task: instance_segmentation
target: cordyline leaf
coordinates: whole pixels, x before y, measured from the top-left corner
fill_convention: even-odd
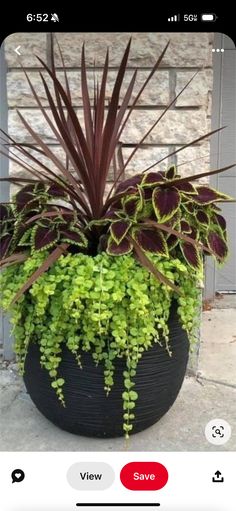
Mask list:
[[[132,241],[124,237],[120,243],[116,243],[116,242],[114,239],[110,238],[108,242],[107,250],[106,250],[109,255],[115,255],[113,256],[119,255],[123,255],[127,254],[131,252],[133,247],[132,242]]]
[[[170,41],[168,41],[162,52],[158,58],[150,73],[147,77],[140,89],[133,102],[122,125],[121,129],[119,133],[119,137],[118,138],[120,139],[122,133],[133,110],[143,91],[160,65],[167,50],[170,43]]]
[[[207,238],[208,244],[216,258],[222,261],[227,257],[228,251],[227,245],[224,239],[217,233],[213,231],[210,231]]]
[[[171,180],[175,178],[176,174],[176,167],[177,166],[174,165],[170,166],[166,173],[166,178],[169,180]]]
[[[60,136],[54,125],[49,117],[45,108],[42,104],[38,95],[36,92],[34,87],[26,71],[22,66],[23,71],[25,75],[29,85],[32,93],[43,115],[49,126],[55,135],[59,143],[64,149],[68,158],[68,149],[65,142],[64,138]],[[40,73],[41,78],[43,83],[48,100],[52,110],[52,113],[56,111],[52,97],[42,74]],[[61,109],[61,104],[59,100],[59,94],[54,84],[54,88],[60,109],[64,115],[62,107]],[[67,175],[69,181],[70,183],[70,177],[73,177],[65,166],[63,173]],[[48,172],[56,177],[57,177],[51,170],[47,169],[47,173]],[[40,152],[48,157],[48,153],[47,155],[44,149]],[[35,161],[35,158],[29,152],[29,157]],[[77,190],[77,194],[79,194],[79,187],[76,185],[74,185]],[[64,117],[63,126],[66,126],[67,124]],[[71,101],[70,94],[68,94],[69,101]],[[72,160],[77,170],[77,167],[73,159]],[[43,168],[47,168],[42,164],[41,165]],[[40,161],[37,163],[40,165]],[[56,165],[55,161],[53,160]]]
[[[110,228],[110,232],[113,238],[116,242],[118,244],[121,242],[126,235],[131,225],[131,221],[122,220],[118,220],[118,221],[113,222]]]
[[[154,187],[158,185],[159,185],[160,182],[166,182],[166,180],[163,172],[149,172],[144,175],[142,181],[141,186],[145,188],[148,187]]]
[[[131,39],[130,39],[123,56],[118,72],[112,94],[108,110],[107,117],[105,125],[103,134],[102,147],[100,167],[100,176],[104,183],[104,179],[107,174],[110,162],[110,151],[111,141],[115,126],[117,113],[119,106],[119,100],[120,92],[123,81],[128,59],[130,48],[131,43]]]
[[[56,229],[50,229],[46,227],[37,226],[34,233],[34,246],[35,250],[39,250],[48,248],[55,244],[58,239],[58,233]]]
[[[41,77],[53,116],[61,136],[59,136],[49,118],[47,120],[48,123],[58,139],[60,143],[73,163],[78,175],[81,179],[91,201],[93,200],[92,192],[95,185],[92,172],[88,173],[84,164],[83,159],[76,149],[71,135],[67,132],[67,128],[59,116],[52,97],[44,77],[41,74]],[[78,119],[72,106],[69,102],[64,90],[59,82],[57,81],[67,101],[68,115],[69,113],[72,122],[74,122],[79,130],[80,137],[82,141],[83,149],[85,152],[84,158],[86,162],[87,167],[91,169],[92,167],[92,162],[86,142]],[[69,181],[74,181],[76,188],[78,188],[78,184],[70,171],[65,168],[63,174],[67,177]],[[55,81],[54,84],[56,87]]]
[[[74,130],[79,142],[80,147],[88,168],[92,168],[92,162],[88,147],[87,142],[82,129],[79,121],[74,109],[71,104],[71,102],[68,97],[63,87],[60,82],[55,75],[45,63],[38,56],[37,58],[39,61],[46,70],[50,76],[62,99],[64,103],[72,123]],[[45,81],[44,79],[44,83],[46,83]],[[54,111],[55,114],[55,110]]]
[[[178,98],[190,84],[197,74],[198,74],[199,70],[191,77],[191,78],[175,97],[171,101],[164,109],[160,116],[157,119],[152,125],[139,142],[134,148],[131,154],[128,158],[123,168],[124,171],[125,169],[132,158],[137,151],[156,126],[161,120],[166,113],[177,100]],[[153,164],[152,166],[148,168],[150,168],[154,166]]]
[[[198,212],[197,210],[196,217],[197,219],[200,224],[209,225],[210,219],[209,220],[209,215],[204,211],[203,210],[199,210]]]
[[[196,270],[201,268],[201,260],[197,248],[191,244],[186,242],[181,242],[180,245],[181,250],[184,257],[186,261],[190,266]]]
[[[94,155],[94,163],[97,174],[100,168],[102,145],[102,134],[104,119],[105,105],[106,87],[108,71],[109,61],[109,52],[107,49],[106,57],[103,69],[103,72],[99,94],[98,93],[97,105],[94,109],[95,117],[94,121],[95,129]]]
[[[174,155],[188,147],[192,146],[197,143],[210,136],[226,128],[225,127],[222,127],[207,133],[204,135],[196,139],[195,139],[181,147],[171,153],[168,154],[161,159],[150,165],[150,166],[143,170],[143,174],[144,173],[148,171],[155,166],[156,166],[166,159],[169,158]],[[197,179],[202,175],[206,175],[204,174],[200,174]],[[188,178],[182,178],[186,180],[187,180],[190,178],[186,177]]]
[[[161,232],[156,229],[151,227],[147,228],[143,228],[135,228],[132,233],[133,237],[140,247],[146,252],[146,251],[162,255],[168,255],[166,243],[164,237]]]
[[[35,132],[22,115],[17,109],[17,112],[22,122],[27,130],[30,134],[35,140],[38,145],[43,149],[45,154],[58,168],[62,173],[68,180],[73,187],[79,192],[78,184],[71,173],[64,167],[60,161],[56,156],[49,148],[46,143],[44,143],[40,136]],[[77,193],[76,198],[80,203],[85,210],[89,211],[86,205],[81,199]],[[51,171],[47,171],[53,174],[55,174]],[[32,160],[32,155],[30,155],[30,156]],[[57,175],[56,178],[58,179]]]
[[[156,188],[153,192],[152,199],[153,207],[157,218],[159,223],[165,222],[170,219],[179,208],[180,201],[180,197],[179,193],[176,189],[172,188]]]
[[[0,182],[4,181],[8,181],[14,183],[37,183],[38,181],[36,180],[24,178],[5,177],[1,178],[0,177]],[[45,184],[47,184],[49,183],[45,181]]]
[[[0,247],[0,257],[2,260],[7,253],[12,240],[12,235],[10,234],[3,234],[5,235],[1,236]]]
[[[65,115],[63,110],[60,96],[57,90],[54,85],[54,90],[57,103],[58,110],[65,126],[67,123]],[[55,60],[54,57],[54,47],[53,34],[50,34],[50,59],[52,67],[52,71],[56,74]],[[58,43],[57,42],[59,53],[60,51],[60,47]]]
[[[90,101],[88,89],[87,79],[87,75],[85,59],[85,46],[84,43],[82,47],[81,66],[81,76],[82,96],[83,106],[86,137],[88,142],[88,146],[91,158],[93,154],[93,125],[92,118]]]
[[[198,174],[194,174],[193,176],[189,176],[177,179],[172,181],[171,184],[172,186],[177,187],[175,186],[186,182],[191,181],[197,180],[204,177],[213,175],[221,173],[225,171],[234,167],[235,167],[235,164],[234,164],[232,165],[231,165],[224,167],[211,171],[206,172]],[[216,131],[220,131],[220,128],[219,130],[215,130],[215,131],[210,133],[208,136],[213,133],[217,132]],[[187,145],[192,145],[193,143],[189,144]]]
[[[22,262],[25,260],[29,257],[26,253],[15,253],[8,257],[0,260],[0,267],[7,266],[12,264],[16,264],[17,263]]]
[[[123,122],[120,130],[118,136],[118,140],[120,140],[121,135],[135,106],[141,95],[143,91],[146,87],[152,77],[160,65],[169,45],[170,41],[168,41],[161,54],[158,58],[150,73],[147,77],[147,78],[141,87],[138,93],[129,109],[127,114]],[[122,165],[122,167],[112,186],[110,191],[107,197],[107,200],[109,200],[112,193],[124,171],[124,165]],[[127,160],[126,165],[127,166],[129,162]]]
[[[182,294],[181,290],[169,279],[158,270],[142,250],[136,241],[129,235],[128,236],[132,244],[138,260],[139,260],[142,265],[148,269],[150,273],[151,273],[155,276],[157,280],[169,287],[174,291],[179,294]]]
[[[111,138],[111,141],[109,155],[109,161],[111,161],[112,156],[119,140],[118,133],[119,128],[123,118],[127,110],[127,106],[128,106],[131,95],[132,95],[133,89],[137,74],[137,70],[135,70],[128,87],[123,100],[119,109],[114,128],[113,134]]]
[[[43,212],[39,214],[35,215],[25,222],[26,225],[34,222],[39,219],[45,218],[56,217],[60,214],[63,214],[63,216],[69,216],[67,217],[74,216],[74,212],[63,208],[61,208],[56,211]]]
[[[30,277],[26,282],[20,289],[16,294],[11,303],[12,306],[32,285],[44,272],[48,270],[49,267],[53,265],[60,256],[65,252],[69,245],[68,243],[63,243],[56,247],[53,251],[46,259],[42,264]]]

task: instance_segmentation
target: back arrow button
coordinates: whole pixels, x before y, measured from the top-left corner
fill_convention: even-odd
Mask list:
[[[19,55],[20,57],[21,53],[19,51],[20,47],[21,48],[20,44],[18,47],[13,50],[18,54],[16,55]]]

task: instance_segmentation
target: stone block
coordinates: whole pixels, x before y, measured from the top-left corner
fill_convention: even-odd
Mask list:
[[[22,106],[27,107],[33,107],[37,106],[29,85],[23,72],[17,70],[9,72],[7,76],[7,85],[8,103],[10,107],[18,107]],[[154,105],[156,106],[169,104],[169,71],[158,71],[151,79],[138,101],[137,105]],[[79,71],[68,71],[68,78],[71,90],[72,101],[75,106],[82,106],[81,79]],[[36,70],[28,73],[30,79],[44,105],[48,104],[43,84],[39,74]],[[143,71],[139,70],[137,74],[136,81],[130,103],[130,105],[141,88],[148,75],[148,71]],[[110,70],[108,76],[106,94],[107,102],[111,97],[111,95],[117,73],[116,71]],[[121,92],[120,98],[123,99],[133,74],[132,70],[128,70],[124,82]],[[93,98],[94,80],[94,75],[93,71],[88,71],[88,85],[91,96]],[[59,71],[58,78],[64,85],[64,73]],[[95,72],[99,82],[101,84],[102,71]],[[54,97],[51,79],[47,77],[47,82]]]
[[[173,109],[167,111],[150,134],[145,140],[145,143],[158,144],[184,144],[192,141],[207,132],[207,122],[206,115],[203,109],[195,110],[181,110]],[[139,142],[153,124],[161,115],[164,112],[160,110],[136,110],[133,113],[122,135],[121,139],[123,143],[135,143]]]
[[[146,139],[144,143],[158,144],[185,144],[199,137],[208,131],[206,114],[203,109],[190,111],[173,109],[166,112],[157,125]],[[130,143],[134,144],[139,142],[153,124],[161,115],[163,111],[154,109],[148,110],[142,109],[138,109],[133,111],[127,124],[121,136],[121,141],[125,144]],[[23,109],[22,112],[24,117],[37,133],[49,144],[55,143],[56,139],[46,121],[38,109]],[[16,111],[10,109],[9,116],[9,134],[19,141],[24,142],[32,142],[32,138],[24,127]],[[83,127],[83,117],[82,110],[78,109],[78,116],[81,121]]]
[[[202,71],[201,71],[195,76],[193,80],[183,92],[179,97],[176,102],[176,107],[195,106],[203,106],[207,109],[208,101],[208,93],[212,90],[213,84],[213,73],[212,69],[207,69]],[[175,94],[177,95],[183,88],[188,82],[195,73],[192,71],[180,71],[177,73]]]
[[[65,59],[66,65],[72,67],[80,67],[81,51],[82,45],[85,41],[87,60],[88,64],[94,66],[94,60],[97,67],[102,66],[104,62],[107,47],[109,47],[110,53],[110,64],[117,67],[120,63],[121,59],[130,37],[132,36],[132,43],[129,61],[129,66],[136,67],[148,67],[154,65],[168,41],[170,41],[170,45],[162,62],[162,66],[175,67],[191,67],[210,66],[212,61],[211,43],[212,39],[211,34],[207,33],[152,33],[148,32],[128,33],[123,32],[103,33],[90,33],[60,33],[56,34]],[[57,65],[61,65],[57,48],[56,51],[56,61]]]
[[[195,175],[201,173],[208,172],[210,169],[210,141],[205,141],[203,144],[196,146],[189,147],[177,153],[177,159],[178,171],[183,177],[191,175]],[[209,177],[204,177],[199,180],[199,182],[204,183],[209,183]],[[175,148],[178,149],[179,145]]]

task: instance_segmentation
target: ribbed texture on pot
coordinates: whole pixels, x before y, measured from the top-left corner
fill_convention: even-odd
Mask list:
[[[122,394],[124,390],[122,373],[125,368],[125,359],[118,359],[115,364],[114,385],[108,397],[106,397],[104,387],[103,366],[96,367],[90,353],[82,353],[82,361],[83,369],[79,368],[74,357],[68,349],[63,344],[62,359],[59,369],[59,376],[65,379],[63,390],[66,404],[65,408],[60,404],[54,390],[51,386],[51,380],[46,370],[40,367],[40,354],[38,345],[31,342],[26,359],[24,379],[27,390],[38,410],[52,422],[60,428],[75,434],[96,437],[114,437],[123,435],[123,407]],[[172,304],[169,321],[170,337],[170,347],[173,353],[171,358],[165,349],[156,344],[144,353],[138,365],[135,381],[135,389],[139,396],[134,410],[135,416],[132,434],[143,430],[157,422],[169,409],[175,401],[181,387],[186,370],[189,346],[187,336],[180,325],[176,310],[176,304]]]

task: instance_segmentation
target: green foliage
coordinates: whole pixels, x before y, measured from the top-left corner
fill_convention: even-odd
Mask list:
[[[29,342],[37,342],[40,350],[40,360],[42,367],[48,371],[52,381],[52,386],[61,402],[65,406],[63,391],[64,380],[58,374],[61,358],[62,343],[65,343],[81,365],[80,355],[82,351],[90,352],[96,364],[102,364],[104,368],[104,388],[107,396],[113,384],[115,358],[125,359],[123,402],[124,431],[127,438],[132,428],[132,422],[135,417],[135,403],[138,398],[134,380],[138,363],[143,353],[157,342],[164,342],[166,350],[171,354],[168,342],[168,321],[171,302],[173,298],[178,299],[178,311],[181,323],[188,334],[190,341],[194,341],[196,325],[196,310],[199,306],[199,292],[198,285],[202,278],[202,269],[188,271],[186,263],[177,258],[170,259],[156,254],[150,255],[151,260],[157,269],[173,282],[181,286],[182,296],[177,295],[169,286],[161,283],[131,255],[126,255],[115,258],[103,252],[93,257],[83,254],[63,255],[43,274],[33,284],[29,290],[12,306],[10,301],[31,273],[36,270],[48,256],[48,252],[35,252],[25,263],[13,265],[5,269],[0,278],[0,286],[2,290],[1,306],[11,313],[16,352],[21,372],[24,373],[24,364]]]

